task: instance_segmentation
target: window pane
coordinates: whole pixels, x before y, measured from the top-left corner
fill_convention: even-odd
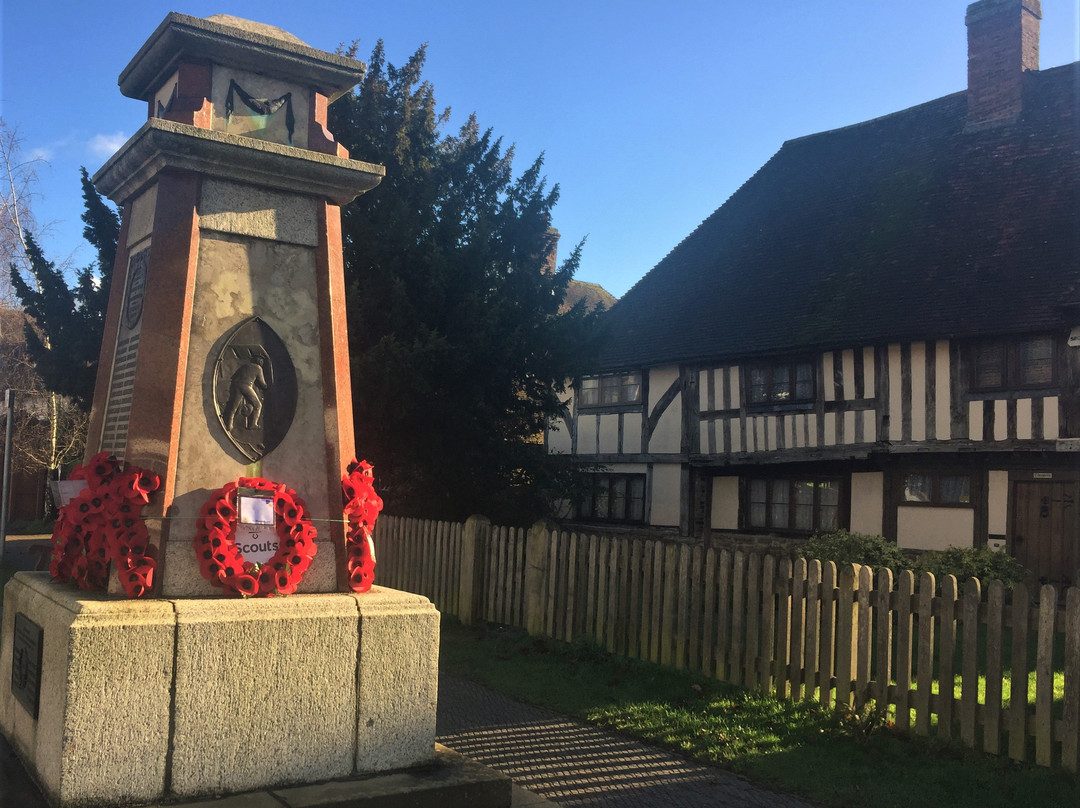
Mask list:
[[[643,476],[635,476],[630,479],[629,492],[629,511],[628,518],[635,521],[643,521],[644,517],[644,501],[645,477]]]
[[[769,527],[787,528],[789,524],[789,512],[788,505],[790,484],[788,480],[773,480],[771,487],[772,499],[769,511]]]
[[[762,503],[751,503],[750,512],[750,527],[767,527],[766,516],[766,506]]]
[[[941,503],[958,504],[970,504],[970,478],[966,476],[947,476],[940,479],[940,499]]]
[[[765,480],[758,479],[750,480],[750,505],[749,524],[753,527],[767,527],[767,511],[766,507],[767,497],[767,484]]]
[[[634,403],[640,401],[640,374],[634,374],[623,375],[622,382],[622,389],[621,394],[623,403]]]
[[[814,482],[805,480],[798,480],[793,482],[795,509],[794,507],[794,528],[809,531],[813,529]]]
[[[795,504],[813,504],[815,483],[813,481],[799,480],[794,483]]]
[[[1003,343],[987,343],[977,347],[975,362],[975,386],[979,388],[995,388],[1005,386],[1004,369],[1005,352]]]
[[[593,496],[594,492],[593,487],[594,480],[590,478],[589,487],[583,494],[579,510],[579,516],[582,518],[590,518],[594,516],[593,505]]]
[[[828,506],[822,505],[819,509],[819,520],[816,529],[822,532],[831,532],[838,529],[838,516],[839,508],[835,506]]]
[[[932,492],[932,479],[930,475],[910,474],[905,476],[904,483],[904,500],[910,502],[931,502]]]
[[[748,395],[750,403],[762,403],[767,401],[767,394],[768,374],[766,369],[762,368],[751,368],[749,372],[749,386]]]
[[[835,481],[822,481],[817,484],[820,505],[827,507],[837,507],[839,504],[839,483]]]
[[[625,477],[617,477],[612,482],[610,490],[611,506],[611,518],[621,520],[626,518],[626,491],[627,481]]]
[[[617,377],[601,377],[601,404],[617,404],[619,399],[620,389],[620,383]]]
[[[1045,386],[1051,384],[1053,380],[1052,349],[1052,342],[1050,338],[1038,338],[1026,340],[1020,343],[1018,355],[1019,365],[1019,386]]]
[[[791,379],[792,367],[786,364],[777,365],[772,368],[772,382],[770,392],[770,400],[777,402],[785,402],[790,400],[792,385]]]
[[[609,501],[609,479],[605,476],[598,476],[595,494],[595,517],[603,519],[610,518]]]
[[[814,387],[813,366],[811,363],[799,363],[796,367],[796,382],[795,399],[801,401],[812,400]]]
[[[595,378],[583,379],[581,383],[581,402],[582,406],[591,406],[599,404],[599,379]]]

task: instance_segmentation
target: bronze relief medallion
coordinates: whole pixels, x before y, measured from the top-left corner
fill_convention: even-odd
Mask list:
[[[284,343],[272,328],[259,317],[252,317],[236,326],[228,336],[214,364],[212,388],[216,415],[228,438],[244,457],[253,462],[260,460],[280,444],[289,430],[296,411],[297,397],[297,383],[295,369]]]

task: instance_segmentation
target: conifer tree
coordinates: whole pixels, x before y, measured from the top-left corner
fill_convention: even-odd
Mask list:
[[[382,494],[393,512],[459,520],[477,511],[498,520],[524,523],[544,514],[548,499],[561,493],[558,482],[572,475],[566,458],[548,456],[542,444],[543,430],[563,411],[559,395],[566,380],[581,372],[597,339],[597,317],[580,306],[560,315],[559,307],[582,254],[579,244],[556,270],[547,265],[553,246],[550,224],[559,186],[548,188],[542,173],[542,155],[516,178],[512,170],[514,152],[470,117],[455,135],[442,135],[450,111],[437,109],[432,86],[421,78],[426,52],[422,46],[400,69],[387,63],[381,41],[373,49],[361,87],[331,106],[331,130],[355,158],[386,165],[384,182],[342,210],[357,451],[376,464]]]
[[[45,257],[32,233],[25,233],[25,248],[29,277],[25,277],[14,262],[10,267],[10,275],[13,288],[25,312],[34,320],[25,327],[26,347],[47,389],[73,400],[84,410],[88,410],[92,400],[113,266],[119,232],[119,218],[116,212],[103,201],[83,167],[81,179],[85,210],[83,214],[84,236],[95,248],[98,259],[77,272],[74,287],[69,287],[61,270]]]

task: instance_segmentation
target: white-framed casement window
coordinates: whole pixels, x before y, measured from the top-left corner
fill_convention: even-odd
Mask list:
[[[590,407],[615,406],[640,403],[642,393],[641,372],[611,374],[582,378],[581,383],[580,406],[584,408]]]
[[[800,532],[807,533],[836,531],[841,525],[841,505],[842,483],[839,478],[800,476],[797,477],[753,478],[747,480],[746,491],[745,527],[751,529],[763,529]]]
[[[579,517],[583,519],[612,522],[643,523],[645,518],[645,474],[620,474],[598,473],[589,475],[589,485],[582,498],[579,508]]]
[[[754,364],[747,366],[746,375],[747,400],[750,406],[791,404],[813,402],[815,395],[815,383],[814,362],[807,360]]]
[[[1055,362],[1055,342],[1051,336],[1030,336],[1017,339],[995,339],[982,341],[972,346],[972,390],[976,392],[1035,389],[1052,387],[1056,385]]]

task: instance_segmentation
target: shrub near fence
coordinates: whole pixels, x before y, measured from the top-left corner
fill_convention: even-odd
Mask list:
[[[812,699],[842,710],[887,709],[898,728],[1044,766],[1059,765],[1075,774],[1080,768],[1080,589],[1060,593],[1049,584],[1032,593],[1021,583],[1009,595],[999,581],[967,581],[962,596],[954,576],[915,575],[861,567],[720,550],[666,540],[579,534],[536,525],[528,531],[493,526],[481,516],[460,525],[383,516],[377,525],[378,584],[426,595],[443,611],[465,621],[495,621],[560,640],[593,642],[616,654],[692,670],[789,699]]]

